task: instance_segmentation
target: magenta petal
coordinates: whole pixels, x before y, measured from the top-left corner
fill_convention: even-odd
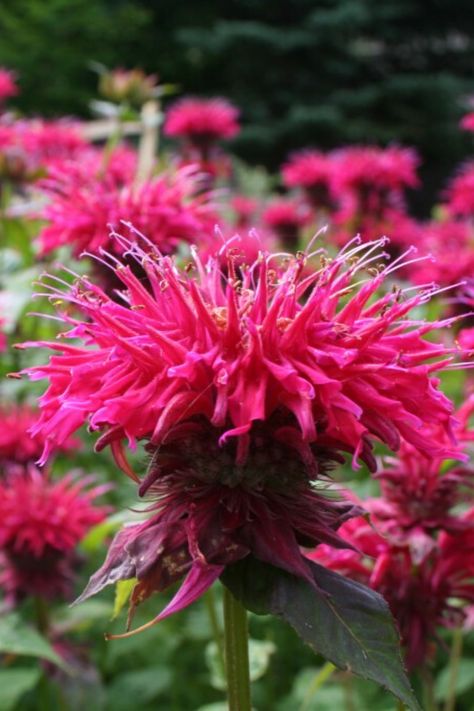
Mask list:
[[[196,561],[192,566],[188,574],[174,597],[164,609],[153,621],[156,623],[173,614],[180,611],[191,604],[205,593],[215,581],[222,573],[225,567],[222,565],[211,565]]]

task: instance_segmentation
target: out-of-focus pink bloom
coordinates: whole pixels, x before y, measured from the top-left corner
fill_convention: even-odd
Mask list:
[[[43,181],[42,187],[51,199],[41,214],[48,223],[39,236],[42,253],[47,253],[63,245],[69,245],[76,256],[86,251],[97,255],[102,248],[121,251],[120,243],[109,239],[108,227],[120,228],[122,222],[130,222],[164,253],[172,252],[181,241],[192,243],[205,240],[212,231],[217,220],[213,205],[208,192],[200,192],[200,175],[192,168],[183,168],[163,173],[137,186],[123,183],[123,175],[117,175],[111,162],[102,173],[89,173],[89,165],[85,162],[74,166],[67,164],[53,170],[49,179]]]
[[[13,405],[3,405],[0,409],[0,474],[4,475],[9,472],[23,471],[40,458],[45,445],[44,437],[39,432],[35,435],[30,434],[30,430],[35,424],[39,415],[38,411],[27,405]],[[68,439],[57,449],[65,451],[78,447],[80,443],[76,440]]]
[[[373,500],[369,506],[373,519],[392,540],[409,546],[413,560],[417,563],[421,562],[436,544],[432,534],[442,529],[454,533],[464,529],[467,525],[454,511],[455,507],[472,497],[474,486],[474,470],[464,466],[453,466],[445,472],[446,466],[442,459],[432,458],[421,453],[411,446],[404,444],[400,449],[397,457],[388,461],[390,465],[377,475],[381,482],[383,498]]]
[[[27,595],[41,596],[49,598],[65,596],[69,593],[74,576],[74,567],[77,563],[75,548],[91,527],[103,520],[108,508],[93,505],[94,499],[108,488],[103,486],[86,489],[91,479],[76,480],[70,474],[57,481],[50,480],[35,469],[30,469],[27,474],[12,476],[0,484],[0,550],[3,555],[0,578],[7,597],[15,602]]]
[[[409,319],[409,311],[430,298],[426,292],[401,298],[401,292],[377,293],[397,265],[368,273],[384,241],[364,247],[356,240],[332,261],[319,249],[320,267],[304,277],[305,258],[261,253],[255,263],[237,269],[230,246],[225,280],[219,258],[202,265],[195,250],[195,269],[180,270],[171,258],[124,243],[142,264],[150,290],[126,267],[110,256],[108,261],[125,287],[123,302],[113,301],[86,277],[79,277],[70,288],[50,277],[42,284],[55,304],[71,302],[83,316],[82,321],[59,304],[60,313],[70,330],[53,343],[24,344],[51,348],[55,353],[47,365],[26,369],[32,379],[49,379],[49,387],[39,401],[43,412],[34,430],[47,440],[43,457],[87,420],[91,429],[103,431],[95,448],[110,446],[118,465],[140,485],[140,493],[156,496],[156,514],[147,522],[126,528],[115,538],[104,566],[92,579],[86,596],[119,579],[138,578],[131,605],[186,575],[182,586],[160,618],[191,603],[220,575],[227,564],[249,554],[308,579],[308,572],[297,545],[313,546],[318,540],[341,546],[337,526],[360,509],[322,497],[311,485],[348,451],[355,467],[360,458],[372,469],[377,465],[370,449],[374,438],[397,450],[402,439],[435,456],[456,456],[458,452],[451,441],[451,402],[438,391],[434,372],[444,367],[453,350],[423,337],[439,325]],[[129,466],[122,446],[126,439],[133,448],[138,440],[145,440],[152,460],[142,482]],[[67,344],[66,338],[80,339],[82,345]]]
[[[10,97],[15,96],[19,93],[18,88],[16,84],[16,76],[14,72],[5,68],[0,67],[0,104]]]
[[[330,232],[331,240],[341,247],[356,232],[365,243],[385,236],[390,239],[389,249],[392,256],[397,256],[407,249],[418,245],[420,232],[419,224],[405,213],[396,209],[388,208],[384,210],[382,215],[373,214],[369,213],[362,215],[346,202],[344,208],[335,212],[332,217],[333,226]],[[424,249],[419,251],[424,254]]]
[[[358,194],[361,199],[365,197],[370,200],[371,194],[375,193],[374,200],[388,197],[393,192],[397,194],[404,189],[417,187],[419,183],[416,171],[420,160],[415,150],[410,148],[394,146],[383,148],[375,146],[353,146],[334,152],[335,180],[337,187],[341,190],[348,190]]]
[[[276,198],[269,202],[262,215],[262,221],[265,227],[269,228],[281,241],[284,246],[289,249],[293,249],[298,246],[302,228],[311,223],[313,217],[311,212],[302,202],[289,198]]]
[[[467,114],[461,119],[460,123],[460,127],[464,130],[474,132],[474,112],[472,112]]]
[[[184,98],[177,102],[168,110],[164,125],[164,134],[168,136],[185,138],[200,147],[206,147],[219,140],[230,139],[236,136],[241,129],[238,122],[239,110],[228,101],[222,98],[203,99],[197,98]]]
[[[451,181],[445,193],[446,207],[451,215],[472,218],[474,215],[474,162],[472,161],[465,164],[458,173]]]
[[[235,225],[237,229],[244,229],[248,231],[251,226],[255,222],[255,218],[259,205],[258,201],[245,195],[234,195],[230,201],[230,205],[236,217]]]
[[[8,120],[0,124],[0,168],[5,174],[5,166],[9,167],[10,178],[19,182],[34,179],[47,172],[57,161],[82,159],[84,152],[91,150],[89,145],[83,137],[78,123],[70,120],[62,120],[48,121],[40,119],[23,119],[12,121]]]
[[[410,671],[426,662],[433,652],[437,627],[459,627],[463,623],[466,607],[457,606],[456,601],[461,601],[465,604],[474,602],[474,549],[472,515],[468,514],[462,517],[465,525],[460,531],[450,534],[442,532],[429,554],[420,562],[413,559],[408,546],[398,545],[385,536],[383,528],[377,532],[365,519],[359,518],[346,522],[339,530],[340,535],[359,551],[343,550],[339,551],[327,545],[320,545],[309,557],[313,560],[347,576],[369,585],[385,597],[398,624],[405,649],[405,660]]]
[[[418,186],[416,171],[418,160],[416,152],[410,149],[393,146],[384,149],[374,146],[356,146],[333,152],[333,189],[338,198],[338,207],[333,216],[336,240],[341,245],[349,235],[359,233],[364,241],[370,241],[386,234],[391,240],[391,251],[394,256],[398,256],[404,247],[414,243],[410,235],[416,236],[416,224],[406,213],[404,192],[406,188]]]
[[[336,198],[333,187],[333,179],[335,162],[332,156],[315,150],[306,150],[292,156],[282,167],[282,176],[284,185],[289,188],[300,188],[304,190],[313,208],[324,208],[329,209],[333,207]]]
[[[472,229],[466,222],[450,220],[440,222],[420,223],[417,235],[419,251],[430,256],[430,258],[422,261],[415,262],[407,267],[407,273],[410,279],[416,284],[435,283],[443,287],[457,284],[473,274],[474,264],[473,234]]]

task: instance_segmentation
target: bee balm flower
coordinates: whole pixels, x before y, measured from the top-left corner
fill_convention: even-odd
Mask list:
[[[28,474],[11,476],[0,485],[0,551],[4,557],[1,564],[0,580],[8,596],[16,601],[27,595],[39,595],[50,598],[66,595],[69,591],[77,558],[75,548],[91,527],[103,520],[108,509],[93,505],[93,500],[108,487],[85,488],[90,480],[74,481],[71,474],[56,482],[49,479],[33,468]]]
[[[264,561],[310,579],[298,545],[310,547],[321,541],[341,546],[336,530],[342,521],[354,514],[354,508],[323,495],[314,485],[345,452],[375,468],[371,447],[376,438],[396,450],[402,438],[418,449],[442,454],[453,453],[450,437],[452,404],[439,392],[433,372],[444,366],[452,350],[422,337],[436,326],[408,318],[410,310],[429,298],[426,292],[402,298],[398,289],[377,297],[376,293],[391,273],[391,267],[370,268],[383,241],[364,247],[355,242],[332,261],[319,249],[320,267],[304,277],[305,258],[261,253],[253,264],[236,269],[230,247],[225,280],[217,258],[203,265],[196,254],[195,267],[180,271],[172,259],[129,243],[128,252],[138,258],[146,272],[151,291],[146,290],[131,269],[110,256],[109,262],[124,285],[123,304],[112,300],[84,276],[63,291],[46,279],[44,285],[54,302],[70,303],[83,314],[83,320],[58,306],[70,329],[58,342],[29,344],[51,348],[55,353],[48,364],[25,370],[34,379],[48,378],[50,384],[40,402],[42,414],[33,432],[42,432],[47,442],[43,457],[87,420],[90,429],[103,432],[95,447],[110,446],[118,464],[140,485],[140,493],[155,497],[154,514],[148,521],[125,528],[114,540],[104,566],[91,580],[87,596],[120,579],[138,578],[131,605],[186,575],[185,582],[163,616],[193,601],[220,575],[226,565],[251,553]],[[144,439],[152,459],[143,481],[129,468],[123,449],[124,440],[132,446]],[[428,422],[437,428],[436,436],[428,436],[422,429]],[[79,339],[83,344],[66,343],[68,338]]]

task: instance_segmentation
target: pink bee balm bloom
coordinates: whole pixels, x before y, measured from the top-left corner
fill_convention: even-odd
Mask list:
[[[309,574],[296,547],[323,541],[340,546],[336,529],[355,509],[317,493],[311,482],[323,476],[344,451],[352,454],[354,467],[361,458],[372,470],[377,465],[370,449],[376,439],[397,450],[401,439],[440,457],[458,454],[450,441],[452,404],[438,389],[434,372],[446,366],[453,350],[423,337],[439,325],[408,318],[409,311],[429,299],[427,291],[402,298],[399,289],[376,295],[397,265],[372,270],[384,241],[363,247],[356,240],[331,261],[319,249],[320,267],[304,277],[305,257],[261,253],[255,263],[236,269],[231,248],[227,253],[227,276],[223,279],[220,258],[203,265],[195,252],[195,268],[179,269],[174,261],[150,248],[147,253],[122,239],[130,254],[137,256],[147,276],[148,291],[130,269],[111,256],[107,259],[125,288],[120,304],[83,276],[70,287],[52,276],[43,283],[70,329],[54,343],[23,344],[52,348],[50,363],[25,370],[33,380],[47,378],[50,384],[40,401],[42,414],[32,433],[41,433],[46,440],[43,458],[87,420],[90,429],[103,432],[95,448],[110,446],[119,466],[156,500],[156,513],[149,521],[126,528],[116,537],[105,563],[88,587],[88,595],[119,579],[139,578],[132,604],[186,575],[185,581],[165,615],[193,601],[221,574],[224,566],[249,553],[304,578]],[[143,439],[152,457],[148,473],[142,482],[130,468],[123,450],[124,439],[133,447]],[[83,315],[82,320],[60,305],[69,302]]]
[[[236,220],[235,222],[237,229],[249,229],[258,210],[259,204],[257,200],[244,195],[234,195],[230,202],[230,206],[235,214]]]
[[[39,413],[29,405],[16,405],[12,404],[0,406],[0,474],[4,475],[8,472],[23,471],[30,465],[37,461],[41,456],[45,446],[45,441],[41,434],[31,435],[29,431],[35,424]],[[67,451],[80,445],[79,441],[68,439],[59,447],[59,451]]]
[[[338,533],[358,550],[336,550],[327,545],[321,545],[309,557],[313,560],[349,577],[369,585],[385,597],[398,624],[405,649],[405,660],[409,670],[419,667],[431,657],[434,651],[434,641],[438,627],[461,627],[468,610],[465,604],[474,602],[474,545],[471,513],[463,516],[465,527],[454,535],[441,532],[430,553],[421,562],[414,560],[408,547],[389,541],[382,527],[378,533],[365,519],[359,518],[350,520],[342,526]],[[462,607],[455,602],[463,602]]]
[[[381,192],[400,191],[406,188],[414,188],[420,184],[416,172],[420,160],[416,152],[410,148],[391,146],[384,148],[373,146],[353,146],[334,153],[337,186],[343,190],[351,190],[359,193],[374,190]]]
[[[464,130],[472,132],[474,132],[474,112],[472,112],[467,114],[461,119],[460,123],[460,127]]]
[[[407,272],[410,279],[416,284],[434,282],[441,286],[447,286],[456,285],[474,272],[474,254],[471,244],[473,236],[472,228],[466,222],[449,219],[442,222],[419,223],[417,244],[426,254],[430,254],[431,258],[421,262],[414,263],[408,267]]]
[[[471,499],[474,486],[474,470],[464,466],[451,466],[446,470],[448,464],[441,459],[428,457],[405,443],[400,449],[397,458],[389,460],[389,466],[377,475],[381,482],[383,498],[373,500],[369,504],[373,519],[392,540],[409,545],[413,560],[419,564],[436,544],[432,534],[441,529],[454,533],[465,529],[468,524],[454,512],[455,506]]]
[[[108,488],[104,486],[86,489],[91,479],[83,479],[78,483],[70,474],[57,481],[50,480],[35,469],[30,469],[28,474],[12,476],[0,484],[0,551],[3,555],[1,581],[8,597],[16,602],[26,595],[39,595],[49,598],[68,595],[74,575],[74,567],[77,563],[75,548],[89,530],[104,519],[108,509],[93,505],[93,500]]]
[[[16,96],[19,92],[18,88],[16,84],[16,76],[14,72],[5,68],[0,67],[0,103],[13,96]]]
[[[334,160],[331,156],[315,150],[308,150],[294,154],[282,168],[282,176],[284,185],[289,188],[303,188],[311,204],[316,208],[331,208],[335,199],[333,191]]]
[[[276,198],[269,202],[262,215],[262,222],[268,228],[279,238],[286,247],[290,249],[297,246],[302,228],[310,223],[312,219],[312,213],[305,205],[300,202],[290,198]]]
[[[239,133],[240,127],[238,122],[239,110],[229,102],[222,98],[203,99],[197,98],[184,98],[173,105],[167,113],[164,126],[164,134],[171,137],[180,137],[185,138],[200,146],[205,146],[223,139],[231,139]]]
[[[474,214],[474,162],[471,161],[465,164],[458,173],[458,174],[451,182],[445,194],[447,202],[446,206],[450,214],[457,216],[473,218]]]
[[[39,238],[42,252],[47,253],[64,245],[69,245],[76,256],[85,251],[96,254],[103,248],[121,251],[120,242],[110,240],[106,226],[120,227],[122,222],[130,222],[164,253],[172,252],[181,241],[194,242],[205,240],[208,233],[213,229],[216,219],[209,193],[200,191],[200,177],[193,168],[183,168],[159,175],[135,187],[131,184],[122,184],[123,176],[115,170],[113,162],[106,168],[103,175],[89,172],[87,163],[75,166],[66,164],[53,171],[50,178],[43,182],[43,188],[52,200],[45,208],[42,215],[49,223],[43,228]]]

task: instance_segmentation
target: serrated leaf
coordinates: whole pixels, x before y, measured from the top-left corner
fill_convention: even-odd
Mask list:
[[[26,625],[17,614],[12,614],[7,616],[0,618],[0,652],[23,656],[30,656],[42,658],[50,661],[58,666],[65,668],[67,666],[55,651],[47,639],[33,628]]]
[[[403,668],[400,655],[398,636],[386,602],[378,593],[358,583],[308,561],[317,589],[307,581],[289,574],[283,570],[249,557],[227,568],[221,578],[223,582],[248,609],[257,614],[275,614],[291,624],[302,639],[317,652],[340,668],[376,682],[388,689],[414,711],[419,711],[419,707]]]
[[[31,690],[35,687],[39,680],[41,673],[40,669],[36,668],[16,668],[12,669],[0,669],[0,708],[3,711],[9,711],[15,707],[25,693]]]
[[[138,581],[135,577],[130,579],[118,581],[115,586],[115,595],[112,619],[116,619],[124,606],[128,601],[133,590]]]

